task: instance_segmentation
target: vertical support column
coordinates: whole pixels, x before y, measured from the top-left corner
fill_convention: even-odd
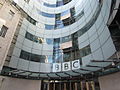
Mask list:
[[[41,90],[42,82],[40,79],[39,84],[39,90]],[[1,90],[1,89],[0,88],[0,90]]]
[[[50,88],[50,82],[48,82],[47,86],[48,84],[47,90],[51,89]]]
[[[91,84],[92,90],[95,90],[95,85],[94,81],[91,81]]]
[[[69,86],[70,90],[72,90],[71,80],[69,83],[70,85]]]
[[[89,82],[86,82],[86,86],[87,90],[89,90]]]
[[[62,90],[62,83],[60,79],[60,90]]]
[[[54,90],[55,90],[55,82],[54,80],[53,89]]]
[[[64,83],[64,90],[68,90],[66,88],[66,83]]]
[[[75,83],[75,90],[77,90],[77,83]]]
[[[82,81],[80,82],[81,90],[83,90],[83,85]]]

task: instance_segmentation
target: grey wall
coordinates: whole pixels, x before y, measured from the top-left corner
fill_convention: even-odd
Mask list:
[[[21,79],[13,78],[5,77],[1,77],[0,75],[0,90],[41,90],[40,86],[41,88],[41,81],[39,80],[33,80]]]
[[[101,89],[99,90],[120,90],[120,72],[117,73],[105,76],[100,77],[99,79],[100,87]]]

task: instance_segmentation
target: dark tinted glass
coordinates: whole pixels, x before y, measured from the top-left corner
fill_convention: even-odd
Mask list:
[[[30,34],[32,33],[26,32],[25,38],[29,39],[29,40],[33,41],[34,35]]]
[[[30,53],[25,51],[21,50],[20,58],[27,60],[31,59],[30,58]]]

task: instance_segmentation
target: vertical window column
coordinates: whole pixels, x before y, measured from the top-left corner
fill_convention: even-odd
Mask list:
[[[0,35],[1,37],[5,37],[6,34],[8,29],[7,27],[3,25],[0,31]]]

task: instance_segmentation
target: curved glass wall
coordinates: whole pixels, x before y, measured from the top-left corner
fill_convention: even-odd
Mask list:
[[[52,77],[57,76],[56,73],[50,73],[53,72],[61,72],[57,74],[60,76],[66,77],[80,75],[80,73],[84,73],[84,74],[101,69],[102,68],[90,67],[86,67],[88,66],[95,65],[91,60],[106,60],[115,53],[115,49],[111,39],[107,25],[107,21],[109,17],[109,11],[108,5],[110,7],[111,0],[105,0],[103,4],[102,2],[104,1],[98,0],[87,0],[83,0],[83,2],[79,3],[80,2],[76,3],[73,2],[73,6],[67,6],[66,4],[64,8],[64,6],[59,8],[49,8],[51,6],[45,7],[40,6],[40,8],[35,6],[37,6],[37,2],[32,8],[34,10],[26,10],[27,5],[29,6],[29,4],[28,4],[23,5],[23,9],[26,13],[27,14],[23,21],[15,46],[12,57],[10,62],[9,67],[16,68],[22,70],[26,70],[32,72],[39,72],[35,74],[39,75],[40,73],[40,77],[48,77],[48,76]],[[111,63],[100,64],[100,63],[95,66],[102,67],[104,67],[109,65]],[[30,5],[34,3],[31,0]],[[61,2],[60,6],[64,2],[59,1]],[[31,11],[35,11],[32,14]],[[51,5],[53,7],[56,5]],[[74,73],[74,72],[78,72],[79,73]],[[51,3],[53,3],[52,0]]]
[[[42,48],[40,49],[42,53],[43,52],[49,52],[50,54],[51,55],[43,54],[36,54],[29,52],[25,50],[21,50],[20,57],[22,59],[23,59],[36,62],[45,63],[59,63],[64,62],[73,61],[78,59],[81,60],[81,58],[86,56],[90,54],[91,54],[91,50],[90,45],[88,45],[80,49],[79,50],[78,38],[84,34],[86,32],[93,26],[96,21],[96,20],[99,15],[101,9],[101,5],[99,3],[92,18],[87,22],[85,26],[80,29],[76,32],[70,35],[64,37],[56,38],[45,38],[34,35],[27,31],[25,34],[25,38],[31,41],[37,43],[35,44],[40,44]],[[55,25],[49,25],[45,24],[45,30],[52,30],[62,28],[69,25],[74,23],[80,20],[80,19],[84,14],[84,10],[81,10],[80,14],[75,12],[75,7],[74,7],[67,10],[66,11],[56,14],[51,14],[43,12],[39,10],[37,10],[38,14],[42,15],[42,16],[51,18],[55,18]],[[29,16],[27,16],[27,20],[34,25],[36,25],[37,21],[36,21]],[[49,47],[49,46],[53,49],[49,50],[44,50],[44,45],[48,45],[48,49]]]
[[[44,43],[49,44],[47,45],[52,45],[52,47],[53,49],[51,53],[53,54],[51,55],[40,55],[30,54],[30,53],[23,50],[21,51],[20,58],[27,60],[44,63],[57,63],[61,62],[72,61],[76,59],[80,59],[80,58],[90,54],[91,52],[90,45],[87,46],[81,49],[78,48],[78,33],[77,33],[67,36],[60,38],[53,38],[55,39],[46,38],[46,41],[45,38],[41,38],[31,34],[28,32],[26,32],[25,37],[27,39],[36,43],[38,43],[42,45]],[[45,57],[42,60],[41,62],[41,60],[40,56],[41,57]],[[44,48],[42,48],[41,51],[44,51]],[[33,58],[35,59],[30,59]],[[49,50],[48,52],[50,52]]]
[[[54,8],[62,6],[67,4],[73,0],[56,0],[56,4],[51,4],[44,2],[43,5],[47,7]]]
[[[70,8],[70,9],[60,13],[55,14],[51,14],[43,12],[39,10],[36,10],[39,12],[37,13],[45,17],[51,18],[55,18],[55,25],[51,25],[45,24],[45,30],[52,30],[59,29],[72,24],[79,20],[84,14],[84,13],[83,9],[79,14],[76,14],[75,10],[74,6],[73,8]]]

